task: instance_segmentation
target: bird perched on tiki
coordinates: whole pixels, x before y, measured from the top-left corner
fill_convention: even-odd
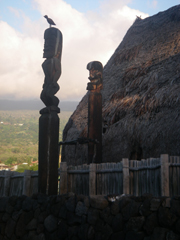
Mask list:
[[[50,25],[51,28],[51,25],[56,25],[52,19],[50,17],[49,19],[47,15],[43,16],[47,19],[47,21]]]

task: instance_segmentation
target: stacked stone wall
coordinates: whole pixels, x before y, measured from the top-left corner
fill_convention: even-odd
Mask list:
[[[144,195],[141,197],[127,196],[123,195],[118,197],[106,196],[83,196],[71,194],[58,196],[48,196],[40,194],[35,194],[31,197],[24,196],[16,197],[16,196],[0,198],[0,240],[14,240],[18,239],[25,240],[62,240],[60,239],[69,240],[125,240],[176,240],[180,239],[180,197],[168,198],[155,198],[151,195]]]

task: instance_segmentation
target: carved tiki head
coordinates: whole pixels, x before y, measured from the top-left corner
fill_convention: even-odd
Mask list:
[[[43,58],[51,58],[55,57],[61,60],[62,46],[62,34],[59,29],[51,27],[51,28],[46,29],[44,33],[44,40],[45,38]]]
[[[92,82],[88,83],[87,90],[103,89],[102,88],[102,80],[103,70],[103,66],[101,62],[97,61],[93,61],[87,64],[87,68],[89,71],[89,80]]]

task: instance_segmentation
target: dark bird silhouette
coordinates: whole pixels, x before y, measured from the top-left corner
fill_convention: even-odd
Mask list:
[[[49,19],[47,15],[43,16],[47,19],[47,21],[50,25],[51,28],[51,25],[56,25],[52,19],[50,17]]]

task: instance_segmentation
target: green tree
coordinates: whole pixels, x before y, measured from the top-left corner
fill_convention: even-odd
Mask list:
[[[15,157],[9,157],[5,162],[6,165],[10,165],[17,164],[17,158]]]

